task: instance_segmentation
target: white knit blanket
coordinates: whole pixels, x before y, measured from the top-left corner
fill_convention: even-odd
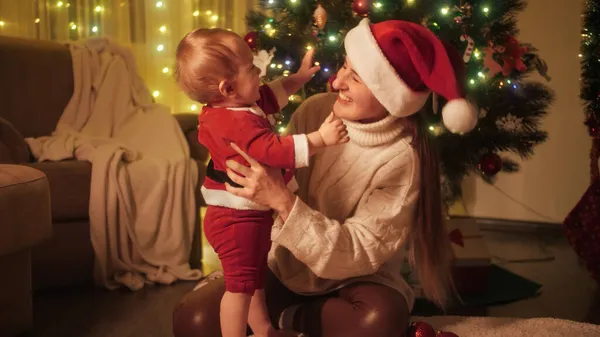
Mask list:
[[[449,331],[454,333],[461,337],[556,337],[560,336],[571,337],[596,337],[600,336],[600,326],[572,321],[552,318],[532,318],[528,319],[518,318],[486,317],[440,316],[433,316],[431,317],[413,317],[411,321],[423,321],[428,323],[433,326],[436,331]]]
[[[156,282],[169,284],[179,279],[194,280],[201,278],[201,272],[190,268],[189,259],[195,222],[195,195],[198,167],[190,157],[186,140],[177,122],[166,107],[154,103],[149,91],[138,74],[133,56],[130,50],[103,38],[97,38],[69,45],[73,61],[74,81],[74,92],[52,135],[34,139],[25,139],[37,161],[56,161],[73,158],[92,163],[92,175],[89,213],[91,226],[91,240],[96,254],[95,273],[96,283],[110,289],[123,285],[133,290],[141,289],[146,283]]]

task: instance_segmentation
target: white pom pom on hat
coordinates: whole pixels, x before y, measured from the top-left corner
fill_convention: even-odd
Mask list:
[[[403,117],[416,113],[424,106],[431,91],[443,97],[448,101],[442,110],[442,119],[447,129],[454,133],[465,133],[470,131],[476,126],[478,117],[476,106],[465,100],[463,86],[456,80],[461,71],[457,67],[464,67],[460,58],[458,63],[450,55],[451,51],[427,28],[415,23],[397,20],[390,20],[372,25],[368,19],[363,19],[358,26],[349,31],[345,39],[345,49],[354,69],[381,104],[393,115]]]

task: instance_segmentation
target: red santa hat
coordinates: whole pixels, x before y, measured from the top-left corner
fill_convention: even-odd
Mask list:
[[[421,25],[405,21],[391,20],[371,25],[368,19],[363,19],[358,26],[348,32],[345,39],[345,50],[355,71],[381,104],[393,115],[403,117],[416,113],[424,106],[430,93],[433,92],[445,98],[448,102],[442,109],[443,122],[447,129],[455,133],[463,133],[471,131],[477,123],[477,108],[464,98],[464,90],[457,80],[460,72],[443,43],[429,30]]]

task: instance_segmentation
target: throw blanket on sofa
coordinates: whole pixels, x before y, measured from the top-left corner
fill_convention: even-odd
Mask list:
[[[189,259],[195,222],[195,190],[197,185],[198,167],[190,157],[186,140],[177,122],[166,107],[154,103],[149,91],[138,74],[131,51],[106,39],[97,38],[69,45],[73,61],[74,79],[74,93],[51,136],[25,139],[37,161],[56,161],[72,158],[93,163],[89,212],[91,227],[91,239],[96,257],[94,277],[98,284],[113,290],[123,284],[133,290],[141,289],[145,283],[157,282],[169,284],[179,279],[194,280],[201,278],[201,271],[189,268]]]
[[[527,319],[521,318],[485,317],[445,316],[433,316],[431,317],[413,317],[411,321],[424,321],[432,325],[436,331],[440,330],[453,332],[461,337],[553,337],[564,336],[593,337],[600,336],[600,326],[567,320],[551,318],[531,318]]]

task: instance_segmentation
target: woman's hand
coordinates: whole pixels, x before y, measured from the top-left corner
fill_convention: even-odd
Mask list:
[[[248,199],[275,210],[285,220],[292,209],[295,201],[295,196],[286,186],[281,175],[281,170],[265,166],[249,156],[236,145],[232,142],[231,146],[237,152],[250,164],[250,168],[232,160],[226,161],[227,169],[227,174],[233,182],[243,186],[239,188],[233,187],[226,183],[226,190],[234,195]]]

